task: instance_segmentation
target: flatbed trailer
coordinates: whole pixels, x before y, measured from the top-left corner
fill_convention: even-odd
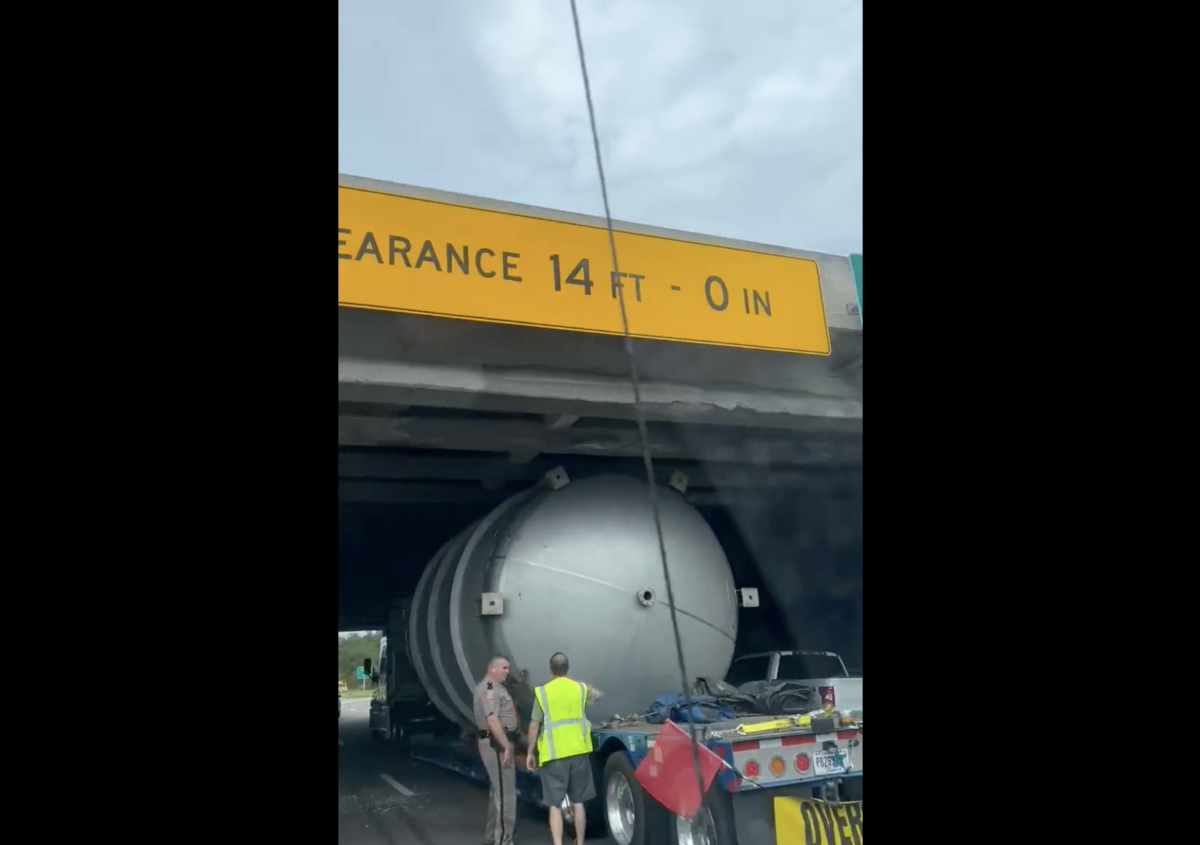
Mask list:
[[[739,733],[738,728],[772,721],[780,717],[758,716],[696,726],[697,738],[724,762],[708,790],[701,810],[691,821],[670,814],[640,788],[633,772],[652,750],[663,726],[634,719],[594,728],[592,762],[598,796],[587,807],[589,834],[599,834],[605,827],[618,845],[768,845],[798,845],[806,840],[794,825],[809,825],[808,841],[862,844],[862,725],[835,718],[814,720],[813,725],[759,733]],[[487,782],[475,739],[411,736],[410,749],[416,759]],[[540,782],[536,773],[524,768],[523,754],[516,754],[518,798],[531,803],[541,803]],[[570,806],[564,808],[570,824]]]

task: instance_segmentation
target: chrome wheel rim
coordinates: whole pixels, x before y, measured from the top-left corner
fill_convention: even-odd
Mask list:
[[[693,818],[689,819],[681,816],[676,816],[676,839],[677,845],[716,845],[716,834],[711,814],[707,808],[702,806]]]
[[[610,777],[606,786],[606,814],[609,832],[618,845],[631,845],[634,834],[636,819],[632,790],[626,777],[618,772]]]

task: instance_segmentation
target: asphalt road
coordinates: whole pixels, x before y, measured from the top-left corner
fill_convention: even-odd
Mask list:
[[[367,717],[370,700],[344,700],[338,727],[338,844],[343,845],[476,845],[482,844],[488,798],[487,786],[398,755],[384,745],[370,741]],[[544,810],[520,806],[513,845],[551,842]],[[612,845],[611,838],[589,839],[590,845]],[[599,818],[592,823],[604,825]]]

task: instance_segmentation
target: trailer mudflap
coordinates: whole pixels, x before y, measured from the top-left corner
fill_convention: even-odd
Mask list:
[[[772,843],[776,845],[863,845],[862,802],[827,803],[813,798],[811,786],[788,786],[740,792],[733,796],[734,820],[739,843]]]

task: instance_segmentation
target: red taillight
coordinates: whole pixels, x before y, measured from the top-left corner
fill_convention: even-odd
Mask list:
[[[760,770],[759,764],[755,761],[748,761],[743,767],[743,773],[746,778],[756,778],[759,776]]]
[[[830,686],[825,686],[823,687],[818,687],[818,690],[823,706],[836,707],[836,700],[834,687]]]
[[[806,773],[810,766],[810,761],[807,754],[800,754],[795,759],[795,767],[798,772],[802,774]]]

